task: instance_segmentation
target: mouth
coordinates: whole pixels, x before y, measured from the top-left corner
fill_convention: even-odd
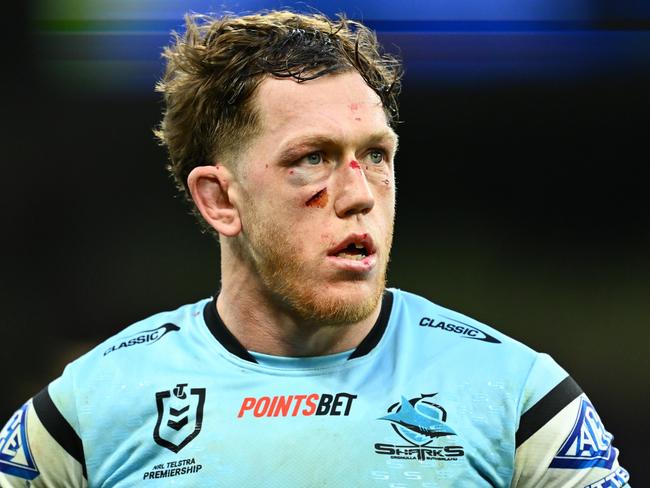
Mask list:
[[[369,234],[352,234],[328,251],[328,256],[347,260],[358,261],[362,261],[371,256],[375,255],[376,251],[372,238]]]

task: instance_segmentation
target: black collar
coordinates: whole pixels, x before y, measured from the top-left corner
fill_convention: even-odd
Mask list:
[[[205,305],[203,314],[206,325],[217,341],[231,353],[242,359],[255,363],[258,363],[255,359],[242,345],[228,329],[218,313],[216,305],[216,297]],[[348,360],[360,357],[366,355],[376,346],[386,330],[392,307],[393,299],[393,293],[385,289],[382,299],[380,313],[375,323],[370,331],[353,352],[348,359]]]

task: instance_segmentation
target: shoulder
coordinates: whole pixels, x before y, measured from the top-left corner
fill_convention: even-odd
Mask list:
[[[613,437],[605,428],[594,407],[580,387],[563,368],[548,355],[535,350],[482,322],[434,303],[422,297],[399,290],[392,290],[394,297],[394,338],[402,343],[401,352],[406,348],[418,361],[445,367],[444,376],[453,376],[453,381],[471,386],[470,397],[486,395],[484,385],[498,386],[489,391],[498,390],[501,394],[490,398],[499,400],[499,412],[512,412],[506,415],[515,425],[513,440],[515,451],[515,467],[512,486],[525,488],[535,486],[625,486],[630,474],[618,464],[618,451],[612,444]]]
[[[87,486],[86,455],[83,439],[93,439],[115,431],[115,422],[125,414],[137,419],[141,402],[137,401],[141,393],[134,388],[133,373],[137,372],[136,386],[154,382],[165,373],[160,366],[171,357],[185,360],[180,352],[189,350],[200,328],[204,306],[210,301],[206,299],[193,304],[183,306],[175,310],[159,313],[132,324],[66,366],[62,375],[36,395],[14,414],[5,428],[0,431],[0,449],[6,441],[5,431],[12,436],[9,441],[21,436],[20,449],[13,453],[9,464],[0,461],[0,486],[24,485],[22,480],[29,479],[34,487]]]
[[[450,370],[456,371],[456,377],[465,377],[501,385],[515,403],[519,416],[568,378],[568,373],[548,355],[535,350],[489,325],[466,315],[434,303],[423,297],[397,289],[391,289],[394,296],[393,312],[396,320],[394,331],[396,341],[401,342],[401,350],[407,349],[420,362],[435,362],[440,367],[441,360]]]
[[[80,402],[96,400],[106,391],[119,392],[121,386],[136,370],[143,381],[154,378],[164,370],[165,365],[173,365],[173,361],[183,361],[183,354],[191,354],[191,345],[196,343],[195,337],[203,320],[203,310],[210,299],[205,299],[192,304],[185,305],[173,310],[159,313],[134,323],[99,344],[82,356],[67,365],[62,375],[49,385],[48,390],[54,404],[78,432],[75,412]]]
[[[391,289],[396,299],[405,309],[399,312],[420,316],[417,326],[430,329],[458,338],[470,339],[497,344],[504,343],[509,346],[524,347],[524,345],[502,333],[492,327],[473,318],[451,309],[446,308],[418,295],[398,289]]]
[[[394,306],[393,311],[395,318],[399,323],[399,333],[413,335],[418,342],[435,344],[434,350],[456,348],[477,351],[484,351],[487,355],[507,356],[516,360],[526,362],[531,366],[537,359],[538,353],[526,345],[483,322],[457,311],[444,307],[418,295],[397,289],[390,289],[394,296]]]
[[[112,359],[119,357],[139,358],[152,353],[159,353],[161,349],[173,348],[175,343],[183,337],[192,332],[197,319],[202,320],[203,310],[209,299],[204,299],[195,303],[184,305],[174,310],[161,312],[129,325],[116,334],[106,339],[82,356],[70,364],[73,368],[85,366],[92,362]]]

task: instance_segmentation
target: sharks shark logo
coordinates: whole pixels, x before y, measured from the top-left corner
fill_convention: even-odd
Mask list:
[[[393,404],[388,410],[389,414],[379,419],[390,421],[395,432],[406,441],[416,446],[421,446],[431,443],[435,438],[457,434],[445,423],[447,415],[445,410],[439,405],[430,401],[436,394],[426,394],[416,398],[408,400],[402,396],[401,402]]]
[[[429,459],[454,460],[464,455],[463,446],[451,445],[438,446],[439,439],[458,435],[447,423],[447,411],[441,406],[431,400],[437,393],[432,394],[422,394],[418,397],[409,399],[402,396],[400,402],[396,402],[388,408],[388,415],[383,416],[378,419],[390,422],[393,429],[408,445],[396,445],[379,443],[375,444],[375,452],[379,454],[387,454],[394,458],[425,460]]]

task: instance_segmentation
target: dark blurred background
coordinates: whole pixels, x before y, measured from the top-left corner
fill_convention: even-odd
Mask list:
[[[574,376],[591,397],[619,449],[634,486],[647,485],[650,386],[647,379],[650,306],[649,130],[650,100],[650,6],[647,2],[509,1],[484,2],[461,0],[453,3],[397,2],[311,2],[312,6],[328,14],[342,10],[374,27],[388,50],[400,54],[406,64],[398,157],[398,221],[389,284],[412,291],[494,326],[538,350],[548,352]],[[169,30],[181,28],[183,11],[243,11],[287,5],[306,10],[304,2],[245,1],[215,4],[195,1],[42,1],[10,6],[2,34],[2,205],[3,241],[0,341],[4,385],[0,388],[0,419],[9,417],[15,408],[55,377],[69,361],[135,320],[213,294],[218,287],[218,249],[213,239],[200,233],[164,171],[166,156],[151,134],[160,117],[161,103],[152,88],[161,73],[160,49],[169,41]]]

